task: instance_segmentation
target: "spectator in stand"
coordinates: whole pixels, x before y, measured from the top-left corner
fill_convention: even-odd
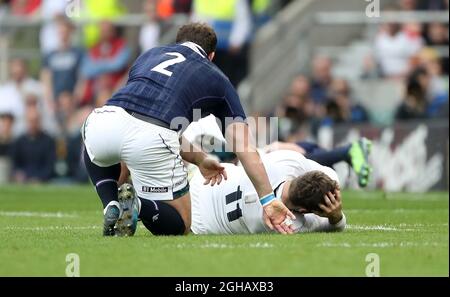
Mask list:
[[[0,184],[5,184],[9,182],[11,171],[11,163],[10,156],[12,152],[13,132],[14,115],[7,113],[3,113],[5,114],[0,113]]]
[[[131,51],[125,39],[118,35],[117,29],[110,21],[102,21],[100,24],[100,40],[98,44],[91,48],[83,60],[81,71],[82,76],[84,80],[82,88],[81,101],[82,104],[90,104],[97,94],[105,89],[115,89],[122,81],[127,72],[129,61],[131,57]]]
[[[13,15],[22,16],[32,16],[37,14],[38,13],[41,6],[41,0],[11,0],[11,12]]]
[[[148,2],[154,2],[152,3],[155,7],[155,10],[156,14],[160,20],[167,20],[171,18],[175,12],[174,1],[175,0],[154,0]]]
[[[176,14],[188,14],[191,12],[192,0],[144,0],[143,3],[144,10],[148,17],[147,23],[141,28],[140,37],[140,41],[141,51],[143,52],[158,45],[160,33],[162,31],[161,27],[164,27],[165,21],[169,20]]]
[[[445,24],[435,22],[428,25],[425,32],[425,38],[427,45],[432,46],[443,46],[448,48],[449,44],[449,31],[448,26],[443,25]],[[441,66],[445,74],[449,75],[449,62],[448,51],[447,56],[441,57]]]
[[[67,92],[73,93],[77,83],[82,60],[84,54],[82,49],[72,45],[73,25],[66,19],[61,19],[58,23],[58,28],[59,44],[58,49],[54,50],[44,57],[43,62],[43,69],[41,73],[41,80],[43,84],[46,96],[51,102],[55,102],[59,98],[62,93]]]
[[[427,87],[427,97],[429,104],[427,111],[429,117],[435,117],[442,116],[442,109],[448,102],[449,87],[448,76],[444,76],[442,70],[442,66],[440,62],[438,53],[434,49],[430,48],[425,48],[418,54],[418,67],[424,68],[429,76],[429,83]]]
[[[255,32],[268,22],[269,22],[271,18],[270,11],[271,5],[271,1],[269,0],[249,0],[253,18],[253,22],[254,32]]]
[[[310,96],[311,86],[309,79],[304,75],[297,75],[292,81],[290,87],[290,94],[298,97],[302,99],[303,100],[310,100]]]
[[[76,108],[75,102],[72,94],[68,92],[65,92],[60,95],[58,102],[59,106],[58,110],[59,120],[63,133],[60,135],[59,142],[63,148],[59,154],[59,162],[66,165],[62,168],[66,168],[64,175],[78,182],[87,180],[84,163],[82,167],[80,161],[81,154],[82,142],[80,130],[84,121],[92,110],[90,107]]]
[[[295,128],[306,122],[311,118],[311,108],[308,107],[309,102],[295,95],[290,94],[285,97],[283,104],[277,111],[277,116],[282,117],[288,119],[292,123]]]
[[[418,5],[419,9],[424,10],[435,10],[433,11],[440,10],[448,10],[448,0],[420,0]]]
[[[331,99],[327,104],[327,116],[325,119],[324,123],[355,123],[353,124],[367,122],[369,118],[366,109],[361,105],[357,103],[354,103],[354,100],[351,95],[351,90],[347,81],[343,79],[335,79],[332,83],[330,90],[330,95]]]
[[[363,67],[362,72],[360,76],[361,79],[366,80],[375,79],[379,79],[381,76],[379,67],[376,62],[374,58],[371,54],[369,54],[364,57],[363,62]]]
[[[13,181],[19,183],[38,183],[47,182],[53,176],[55,161],[55,143],[53,139],[41,129],[41,115],[37,106],[31,104],[26,107],[26,113],[27,131],[16,140],[13,145],[12,155],[13,167]]]
[[[400,10],[405,11],[414,11],[418,10],[418,5],[417,0],[398,0],[398,5],[400,9]]]
[[[427,97],[427,89],[429,85],[430,79],[425,69],[421,68],[418,68],[411,73],[407,80],[406,93],[404,100],[398,108],[396,112],[396,119],[400,120],[423,119],[427,118],[427,110],[429,105]]]
[[[156,6],[154,5],[156,4],[154,0],[144,0],[143,6],[145,12],[147,16],[147,20],[145,24],[140,29],[139,42],[141,52],[145,52],[157,46],[158,47],[161,28],[157,18]]]
[[[24,109],[22,98],[20,93],[14,85],[10,83],[6,83],[8,84],[0,85],[0,114],[10,114],[16,119],[23,118],[24,112],[23,107]],[[16,137],[21,131],[21,126],[15,123],[13,127],[13,133]]]
[[[300,127],[310,121],[314,115],[315,107],[310,97],[310,83],[308,78],[303,75],[299,75],[294,78],[291,84],[288,95],[286,95],[281,105],[276,108],[275,116],[280,117],[280,123],[279,131],[281,139],[285,139]]]
[[[42,4],[41,13],[40,13],[44,22],[41,28],[39,37],[40,43],[41,53],[45,55],[51,52],[60,48],[59,27],[59,21],[65,17],[66,9],[69,3],[67,0],[43,0]]]
[[[302,119],[304,119],[299,122],[304,122],[308,120],[317,115],[318,111],[318,107],[314,104],[310,94],[311,90],[311,85],[310,81],[307,76],[301,75],[297,75],[293,80],[290,87],[290,96],[293,96],[297,98],[296,100],[298,103],[297,108],[299,111]]]
[[[84,44],[88,49],[98,44],[101,38],[101,26],[98,25],[104,20],[108,20],[111,21],[118,18],[122,16],[127,12],[126,7],[122,5],[123,1],[121,0],[80,0],[82,5],[80,6],[79,17],[76,15],[71,19],[75,20],[79,20],[88,19],[93,22],[87,24],[83,26],[83,30]]]
[[[88,182],[88,177],[84,163],[81,158],[82,156],[82,148],[84,147],[81,135],[80,130],[85,120],[93,110],[90,107],[78,108],[74,113],[72,113],[68,121],[66,133],[67,145],[67,156],[68,174],[71,178],[77,182]]]
[[[312,75],[311,92],[311,96],[315,103],[316,104],[325,104],[328,98],[329,88],[333,79],[331,71],[332,67],[332,63],[330,58],[323,56],[317,56],[313,59],[312,66]]]
[[[423,41],[418,32],[416,32],[418,26],[412,25],[406,26],[406,30],[402,30],[400,24],[390,23],[391,24],[382,25],[378,34],[375,40],[374,49],[374,55],[376,60],[380,67],[382,75],[389,78],[401,78],[407,75],[409,71],[409,62],[411,58],[420,51],[423,45]]]
[[[192,0],[174,0],[174,8],[176,13],[181,13],[188,14],[191,12],[192,6]]]
[[[196,21],[205,22],[211,25],[214,29],[217,35],[218,41],[216,55],[214,61],[219,68],[227,75],[234,86],[237,86],[246,75],[248,71],[248,53],[252,30],[252,18],[251,9],[247,0],[217,0],[213,1],[207,0],[193,0],[193,19]]]
[[[13,139],[13,130],[14,118],[13,114],[7,113],[0,113],[0,157],[3,157],[8,156],[11,152],[11,147]]]
[[[4,86],[0,86],[0,93],[6,94],[8,95],[0,99],[0,111],[2,106],[10,111],[15,117],[15,125],[14,130],[16,135],[23,133],[25,130],[25,109],[24,107],[28,99],[35,100],[41,109],[45,119],[44,126],[47,131],[53,134],[57,132],[58,128],[55,121],[52,102],[50,102],[44,98],[42,85],[36,80],[29,75],[27,62],[22,59],[11,59],[9,66],[9,79]]]
[[[72,93],[65,91],[67,92],[62,92],[59,96],[57,100],[57,118],[62,134],[66,134],[69,129],[69,124],[71,117],[76,111],[76,106],[74,97]]]

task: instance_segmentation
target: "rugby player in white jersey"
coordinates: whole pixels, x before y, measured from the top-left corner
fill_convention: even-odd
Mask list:
[[[261,156],[271,184],[277,198],[282,200],[288,208],[294,211],[296,218],[293,222],[295,232],[341,231],[345,229],[346,219],[342,209],[342,201],[337,174],[334,170],[307,159],[301,153],[285,150],[280,150]],[[231,164],[222,164],[228,172],[228,180],[214,187],[203,184],[203,179],[199,171],[193,172],[190,191],[191,195],[192,222],[191,229],[194,234],[250,234],[272,232],[263,222],[263,210],[258,200],[258,196],[254,187],[242,167]]]
[[[277,198],[282,200],[285,205],[294,212],[296,219],[292,222],[295,232],[341,231],[345,229],[346,219],[342,211],[342,202],[338,177],[334,170],[307,158],[297,150],[293,150],[287,147],[266,154],[261,150],[262,159],[272,187]],[[192,217],[192,224],[191,229],[194,234],[242,234],[271,232],[269,228],[264,224],[262,207],[258,203],[257,194],[242,166],[237,164],[233,158],[230,163],[222,163],[228,173],[228,180],[214,187],[204,184],[204,180],[197,167],[192,164],[188,166],[189,173]],[[196,143],[205,148],[210,142],[221,143],[225,142],[216,123],[214,116],[209,116],[191,124],[183,135],[192,143]],[[363,163],[368,166],[367,157],[361,151],[359,159],[365,159]],[[352,166],[355,163],[353,155]]]

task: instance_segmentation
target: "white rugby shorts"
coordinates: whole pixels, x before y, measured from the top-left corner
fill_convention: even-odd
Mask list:
[[[133,117],[122,108],[114,106],[106,106],[96,109],[89,115],[82,129],[82,133],[86,149],[91,161],[99,167],[108,167],[124,161],[130,170],[133,185],[139,198],[155,200],[172,200],[182,196],[190,190],[187,178],[187,171],[180,155],[180,149],[179,136],[177,132]]]

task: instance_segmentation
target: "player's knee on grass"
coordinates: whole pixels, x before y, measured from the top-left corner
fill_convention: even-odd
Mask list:
[[[183,235],[186,233],[186,225],[181,216],[175,208],[168,204],[160,201],[155,201],[156,205],[157,203],[159,213],[151,218],[141,218],[141,220],[144,225],[153,235],[160,236],[166,235],[167,236],[174,235],[172,236]]]

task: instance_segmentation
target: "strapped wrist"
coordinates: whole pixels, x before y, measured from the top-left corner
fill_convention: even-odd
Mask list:
[[[260,202],[263,207],[268,205],[273,202],[273,201],[277,199],[273,192],[265,196],[260,198]]]

